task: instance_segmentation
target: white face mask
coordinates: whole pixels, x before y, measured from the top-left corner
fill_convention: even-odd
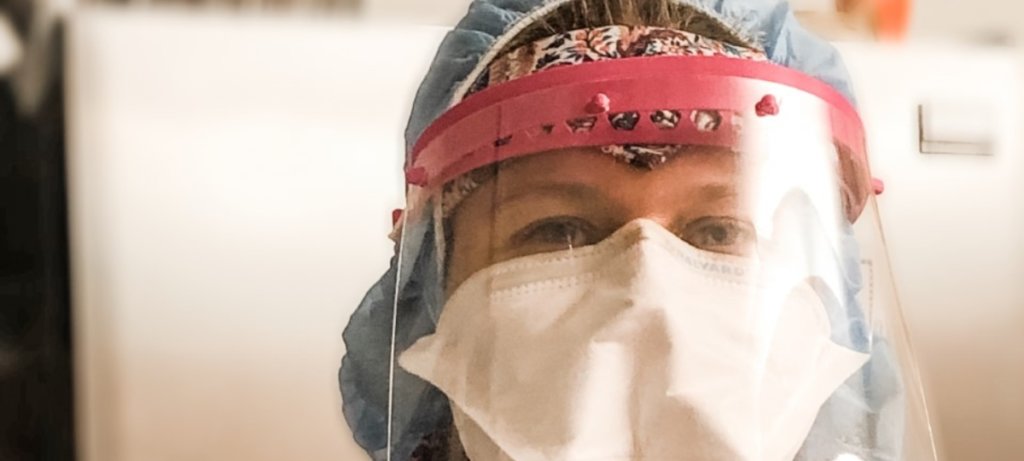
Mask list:
[[[472,461],[609,460],[791,460],[802,445],[823,402],[869,358],[832,342],[825,306],[810,285],[763,253],[756,259],[713,254],[693,248],[654,222],[638,219],[596,246],[517,259],[492,266],[471,277],[449,298],[435,334],[422,339],[400,356],[400,366],[438,387],[448,396],[463,446]]]

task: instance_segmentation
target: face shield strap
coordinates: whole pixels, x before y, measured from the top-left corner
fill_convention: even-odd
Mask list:
[[[841,162],[843,178],[855,178],[853,190],[846,191],[850,221],[858,217],[871,191],[864,144],[863,127],[859,117],[847,99],[825,83],[796,71],[770,63],[715,56],[656,56],[603,61],[556,68],[488,88],[467,98],[433,123],[414,146],[406,174],[408,185],[434,191],[448,181],[478,168],[513,158],[565,148],[641,145],[694,145],[735,147],[740,143],[743,117],[770,117],[786,113],[786,93],[798,92],[818,98],[827,109],[833,139],[850,158]],[[710,125],[693,114],[712,111],[723,115]],[[666,116],[677,116],[678,123],[664,123]]]

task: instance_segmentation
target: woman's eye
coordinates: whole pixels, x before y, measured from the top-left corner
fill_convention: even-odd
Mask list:
[[[756,233],[751,224],[731,217],[705,217],[689,223],[682,232],[681,238],[695,247],[712,252],[739,255],[749,254],[753,249],[756,242]]]
[[[573,217],[555,217],[541,220],[533,223],[517,233],[513,238],[514,243],[520,245],[545,245],[554,249],[571,248],[589,245],[594,243],[595,226],[582,219]]]

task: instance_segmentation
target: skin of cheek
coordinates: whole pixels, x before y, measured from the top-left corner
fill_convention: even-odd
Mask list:
[[[738,163],[734,154],[698,151],[682,155],[653,170],[639,170],[591,150],[574,149],[536,155],[518,159],[507,167],[503,165],[497,178],[483,184],[461,202],[447,223],[451,227],[445,282],[446,297],[474,273],[500,261],[511,258],[496,249],[495,241],[500,238],[496,225],[502,201],[516,189],[540,188],[553,183],[585,184],[601,192],[585,198],[591,217],[609,223],[610,232],[631,221],[640,218],[652,219],[668,228],[676,217],[687,212],[700,213],[709,211],[708,203],[698,192],[706,184],[734,181]]]

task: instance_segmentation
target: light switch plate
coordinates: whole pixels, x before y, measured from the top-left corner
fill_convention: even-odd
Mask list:
[[[936,154],[990,156],[994,154],[995,148],[996,129],[995,110],[984,103],[973,102],[934,101],[918,105],[919,149],[922,154]]]

